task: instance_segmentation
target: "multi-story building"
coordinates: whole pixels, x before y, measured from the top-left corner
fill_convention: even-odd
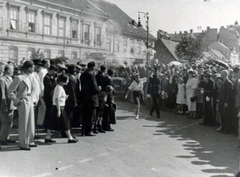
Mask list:
[[[142,48],[147,48],[143,45],[147,38],[142,36],[147,32],[142,28],[137,28],[133,25],[129,26],[129,17],[115,5],[113,6],[121,12],[120,15],[128,17],[119,24],[118,19],[111,17],[112,13],[106,12],[104,8],[100,5],[101,0],[97,2],[88,0],[84,1],[80,0],[71,0],[67,1],[63,0],[0,0],[0,61],[6,61],[11,60],[18,64],[24,58],[29,59],[31,55],[32,51],[40,48],[46,58],[53,58],[63,56],[68,57],[71,63],[75,63],[80,60],[84,60],[93,59],[97,61],[104,61],[108,59],[112,60],[117,58],[122,60],[124,57],[136,59],[145,59],[145,55]],[[128,32],[135,34],[122,36],[122,24],[128,25],[133,32]],[[113,4],[102,1],[107,5],[110,7]],[[150,36],[150,40],[155,38]]]

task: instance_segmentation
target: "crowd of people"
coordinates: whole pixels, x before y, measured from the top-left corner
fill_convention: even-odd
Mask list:
[[[53,131],[60,132],[62,137],[68,138],[68,143],[76,143],[79,141],[72,132],[72,128],[81,126],[81,136],[94,136],[99,133],[106,133],[106,131],[114,131],[110,125],[116,123],[116,105],[114,101],[115,94],[114,85],[112,77],[117,75],[113,69],[109,69],[103,64],[98,69],[93,61],[87,64],[79,63],[75,64],[55,63],[47,59],[34,59],[25,61],[18,67],[11,62],[1,63],[0,78],[0,145],[6,145],[17,142],[11,139],[10,134],[14,116],[18,118],[18,123],[19,145],[21,150],[29,150],[33,147],[37,147],[34,141],[36,137],[36,127],[40,126],[46,130],[45,143],[53,143],[57,142],[51,136]],[[212,62],[213,63],[192,64],[188,64],[176,66],[174,65],[155,64],[150,67],[139,67],[135,65],[125,67],[120,71],[121,76],[126,78],[125,88],[123,91],[125,98],[135,103],[135,119],[139,119],[140,113],[140,107],[142,104],[149,105],[149,116],[153,116],[154,110],[156,113],[156,117],[160,118],[160,110],[168,110],[191,119],[201,119],[200,125],[211,126],[219,126],[217,131],[224,134],[233,133],[238,135],[238,121],[240,105],[240,67],[230,67]]]
[[[160,110],[166,110],[174,112],[179,115],[184,115],[190,119],[198,119],[200,120],[199,124],[207,126],[218,126],[217,131],[225,134],[232,133],[238,136],[238,121],[240,106],[240,71],[239,67],[230,67],[219,63],[212,62],[208,63],[203,63],[196,65],[196,63],[179,65],[179,66],[174,65],[154,64],[151,68],[145,67],[140,67],[132,66],[125,70],[127,79],[131,78],[131,80],[127,86],[128,90],[124,96],[136,104],[135,114],[137,120],[139,117],[139,109],[144,97],[147,105],[149,98],[151,102],[149,115],[152,116],[154,110],[156,110],[157,118],[160,118]],[[128,96],[130,91],[132,91],[132,95]]]
[[[72,128],[76,126],[81,127],[81,136],[94,136],[99,133],[106,133],[106,131],[114,131],[110,125],[116,123],[116,115],[115,117],[116,106],[114,99],[115,94],[111,77],[114,75],[114,70],[110,69],[107,70],[106,66],[102,65],[97,73],[95,62],[90,62],[87,64],[81,63],[73,64],[69,64],[62,62],[55,63],[47,59],[34,59],[24,61],[20,66],[16,66],[11,62],[1,63],[0,80],[0,146],[17,142],[10,137],[11,128],[13,124],[13,117],[18,117],[18,125],[19,145],[21,150],[31,150],[31,147],[38,147],[33,139],[39,138],[36,134],[36,130],[39,126],[47,131],[44,139],[45,143],[55,143],[56,141],[51,137],[52,132],[60,132],[62,137],[68,138],[68,143],[76,143],[79,141],[72,132]]]

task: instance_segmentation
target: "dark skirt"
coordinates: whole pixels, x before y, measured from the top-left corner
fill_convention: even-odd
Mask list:
[[[50,118],[49,122],[48,129],[62,131],[66,130],[64,131],[70,130],[70,121],[67,115],[65,110],[65,106],[60,106],[61,114],[61,116],[59,117],[57,117],[57,113],[58,111],[56,106],[54,105],[52,105],[50,113],[51,116],[48,118]]]
[[[133,91],[133,95],[134,103],[138,105],[138,104],[142,104],[143,102],[143,91]]]

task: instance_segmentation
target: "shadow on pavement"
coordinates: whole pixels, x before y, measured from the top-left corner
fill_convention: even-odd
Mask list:
[[[146,120],[151,121],[157,121],[159,125],[155,126],[143,125],[144,128],[151,127],[156,127],[156,133],[153,133],[153,135],[167,135],[170,137],[182,142],[185,150],[189,152],[189,154],[180,155],[176,156],[177,158],[190,159],[192,164],[202,166],[202,171],[206,173],[212,177],[218,177],[225,176],[223,177],[236,176],[233,174],[237,174],[239,170],[239,154],[240,150],[238,146],[238,141],[236,136],[230,134],[224,135],[216,132],[216,127],[212,127],[202,126],[198,124],[199,120],[186,119],[186,118],[182,116],[178,116],[172,113],[161,111],[161,119],[156,120],[155,118],[151,117],[147,117]]]

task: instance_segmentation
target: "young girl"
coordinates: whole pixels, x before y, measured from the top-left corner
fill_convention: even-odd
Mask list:
[[[53,102],[51,114],[52,114],[51,118],[57,118],[57,122],[59,123],[59,127],[57,127],[61,130],[64,130],[68,138],[68,143],[75,143],[79,140],[73,138],[70,132],[70,121],[65,111],[65,103],[68,97],[68,95],[66,95],[66,93],[63,87],[63,86],[68,84],[68,80],[69,80],[68,76],[64,74],[61,74],[58,79],[59,83],[56,86],[54,90],[53,97]],[[46,139],[51,139],[50,134],[51,131],[48,130],[47,134]]]
[[[183,81],[183,78],[179,77],[178,80],[178,86],[177,99],[176,103],[178,104],[178,109],[177,114],[182,115],[184,114],[183,109],[184,104],[186,104],[185,95],[185,89],[186,91],[185,85]]]

